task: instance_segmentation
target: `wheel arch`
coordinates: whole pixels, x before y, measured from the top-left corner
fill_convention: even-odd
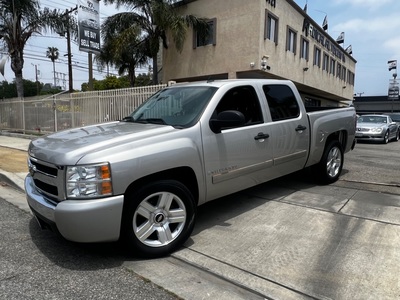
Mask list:
[[[195,204],[197,207],[199,196],[199,189],[198,185],[197,178],[194,171],[189,167],[179,167],[165,170],[152,174],[143,177],[136,180],[129,185],[125,191],[124,195],[128,195],[133,193],[137,189],[149,183],[161,180],[175,180],[180,182],[188,188],[192,194],[195,200]],[[127,201],[124,201],[124,209],[125,207]]]
[[[340,130],[330,134],[327,138],[325,144],[325,148],[329,145],[331,141],[336,140],[340,143],[343,151],[345,151],[347,147],[348,143],[348,132],[345,130]]]

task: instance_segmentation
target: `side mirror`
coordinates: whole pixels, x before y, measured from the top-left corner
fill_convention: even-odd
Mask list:
[[[215,119],[210,119],[209,123],[211,130],[215,133],[220,133],[222,128],[229,128],[243,126],[245,123],[245,119],[244,114],[240,112],[235,110],[227,110],[229,111],[224,111],[218,114],[217,118]]]

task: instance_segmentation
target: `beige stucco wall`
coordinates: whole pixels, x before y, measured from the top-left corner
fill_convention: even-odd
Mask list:
[[[306,94],[318,90],[318,97],[323,101],[331,98],[335,100],[352,99],[354,92],[354,86],[348,84],[344,81],[322,70],[322,60],[320,68],[313,65],[314,45],[318,45],[321,50],[322,58],[325,51],[332,58],[334,55],[310,36],[306,37],[309,42],[309,61],[300,58],[300,37],[306,34],[302,31],[304,19],[307,15],[291,0],[276,0],[276,7],[264,0],[216,0],[197,0],[178,8],[179,12],[183,14],[193,14],[199,17],[216,18],[217,24],[216,45],[209,45],[193,49],[193,30],[188,30],[185,43],[181,53],[177,52],[171,40],[169,49],[163,51],[163,82],[216,74],[226,73],[229,78],[236,78],[238,73],[251,76],[272,78],[276,77],[289,79],[300,85]],[[278,44],[264,38],[266,9],[279,18]],[[297,32],[297,50],[295,54],[286,50],[287,25]],[[355,60],[346,54],[345,62],[339,61],[348,70],[355,73]],[[263,55],[269,55],[268,64],[269,70],[261,71],[260,62]],[[320,27],[319,32],[326,34]],[[308,67],[308,71],[303,71],[304,67]],[[340,46],[336,44],[341,50],[346,53]],[[335,43],[331,37],[331,42]],[[250,63],[254,63],[253,68]],[[315,22],[314,26],[318,26]]]
[[[250,1],[236,0],[222,1],[203,0],[193,2],[181,9],[182,13],[187,14],[193,14],[199,17],[213,18],[217,18],[217,46],[207,45],[193,49],[193,32],[189,29],[183,49],[181,53],[177,52],[171,40],[169,49],[164,52],[164,60],[163,64],[164,74],[164,80],[180,78],[200,76],[212,74],[227,73],[235,78],[237,70],[248,69],[250,61],[255,59],[258,55],[259,45],[259,30],[261,19],[263,13],[259,11],[259,5],[258,1]],[[251,35],[249,32],[249,28],[253,28]]]

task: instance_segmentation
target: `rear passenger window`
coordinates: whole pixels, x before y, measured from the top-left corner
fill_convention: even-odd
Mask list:
[[[272,121],[278,121],[287,119],[296,118],[299,116],[300,112],[299,106],[294,94],[290,87],[285,85],[264,85],[263,88],[264,94],[265,94],[271,115]]]
[[[240,86],[231,89],[225,94],[216,108],[215,115],[227,110],[234,110],[239,111],[244,114],[245,120],[245,125],[250,125],[259,123],[263,121],[262,114],[257,94],[252,86]]]

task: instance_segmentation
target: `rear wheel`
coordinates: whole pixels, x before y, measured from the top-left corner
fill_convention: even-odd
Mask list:
[[[316,175],[320,182],[326,184],[332,183],[338,180],[343,167],[344,159],[343,152],[341,144],[337,141],[332,141],[327,144],[322,157],[319,163],[315,167]]]
[[[133,253],[143,257],[159,257],[164,256],[172,252],[182,245],[190,235],[194,227],[195,215],[196,210],[194,200],[192,195],[185,185],[175,180],[162,180],[146,185],[130,195],[127,195],[125,201],[128,201],[124,210],[124,214],[122,224],[122,239]]]
[[[395,141],[399,141],[400,137],[400,128],[396,133]]]

